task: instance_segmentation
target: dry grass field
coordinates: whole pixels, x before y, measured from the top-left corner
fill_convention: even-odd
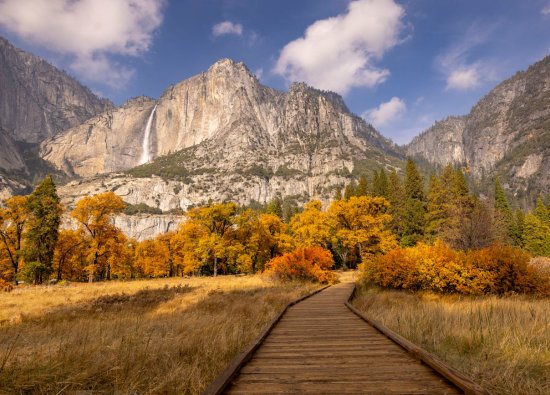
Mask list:
[[[0,293],[0,394],[27,393],[68,393],[81,390],[96,393],[200,393],[225,367],[231,359],[257,336],[265,325],[290,301],[318,287],[312,284],[277,284],[259,276],[226,276],[217,278],[163,279],[128,282],[114,282],[19,288],[11,293]]]
[[[550,394],[550,298],[539,299],[525,296],[493,297],[465,297],[427,293],[412,294],[407,292],[381,290],[373,287],[360,290],[353,304],[360,310],[406,338],[439,356],[451,365],[468,375],[495,394]]]

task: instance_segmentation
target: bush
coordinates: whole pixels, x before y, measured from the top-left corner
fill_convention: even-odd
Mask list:
[[[266,265],[266,273],[282,281],[297,280],[305,280],[331,284],[336,282],[336,275],[329,270],[334,264],[332,256],[330,252],[322,247],[313,246],[311,247],[300,247],[291,252],[272,259]]]
[[[384,255],[374,257],[363,263],[363,268],[365,281],[372,282],[380,286],[397,289],[408,289],[414,291],[426,290],[443,293],[482,294],[531,293],[548,294],[548,289],[549,280],[548,276],[541,276],[539,272],[529,265],[529,256],[520,249],[508,246],[494,245],[483,249],[466,252],[454,250],[439,240],[432,246],[420,243],[416,247],[406,248],[397,248]]]

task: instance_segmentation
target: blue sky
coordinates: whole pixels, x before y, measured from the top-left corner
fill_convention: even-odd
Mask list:
[[[64,69],[97,92],[120,104],[129,98],[141,95],[157,97],[170,85],[205,70],[218,59],[226,57],[245,62],[264,84],[284,91],[292,80],[303,80],[314,86],[340,92],[353,112],[363,116],[385,135],[402,144],[441,118],[467,113],[473,104],[498,83],[550,53],[550,0],[285,0],[271,1],[249,0],[0,0],[0,33],[18,46],[44,57],[57,66]]]

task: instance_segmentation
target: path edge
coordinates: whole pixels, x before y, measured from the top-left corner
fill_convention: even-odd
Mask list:
[[[254,353],[261,345],[275,326],[282,318],[289,308],[310,297],[313,296],[330,287],[332,285],[327,285],[310,293],[300,297],[290,302],[270,323],[250,345],[242,352],[235,357],[224,371],[217,377],[215,381],[210,384],[203,393],[205,395],[220,395],[238,374],[240,370],[251,358]]]
[[[357,286],[355,285],[348,299],[345,304],[351,311],[361,319],[398,345],[414,357],[430,367],[446,379],[463,391],[467,395],[492,395],[489,391],[478,384],[464,374],[450,366],[438,357],[432,354],[396,333],[382,324],[368,317],[356,308],[350,303],[356,294]]]

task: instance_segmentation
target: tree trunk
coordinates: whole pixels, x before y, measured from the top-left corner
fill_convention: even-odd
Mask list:
[[[217,263],[217,257],[214,257],[213,275],[215,278],[217,275],[218,268]]]

